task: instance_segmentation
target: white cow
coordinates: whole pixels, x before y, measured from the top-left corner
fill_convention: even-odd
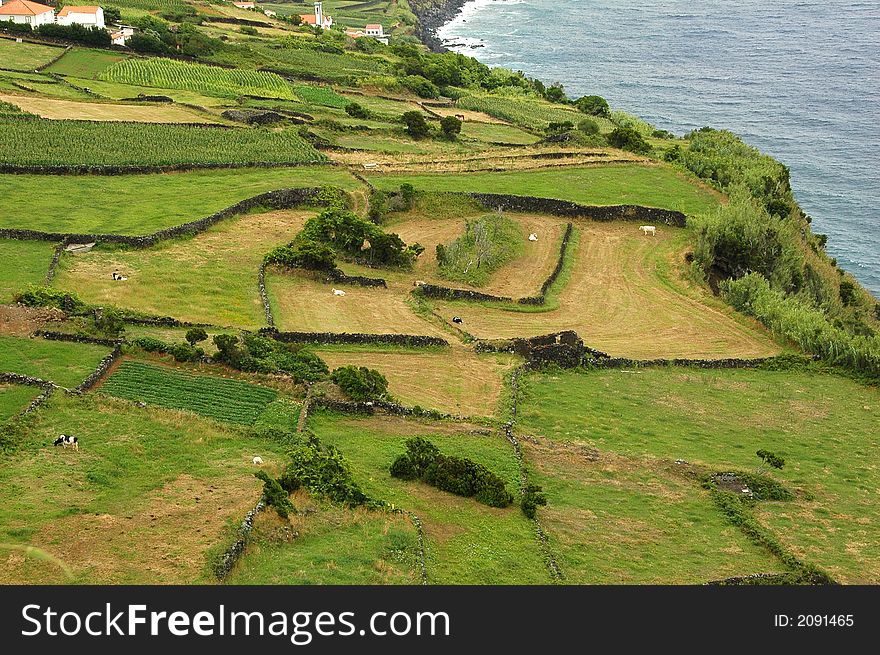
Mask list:
[[[651,234],[652,236],[656,236],[656,226],[644,225],[639,227],[640,230],[644,232],[645,235]]]
[[[260,456],[256,455],[253,458],[253,464],[258,466],[262,466],[263,464],[263,460]]]
[[[419,287],[424,286],[428,283],[426,281],[422,280],[417,280],[413,282],[414,286],[415,287]]]
[[[335,296],[345,296],[346,292],[342,290],[336,289],[334,288],[332,291]]]
[[[533,242],[538,240],[538,237],[536,233],[531,233],[528,238],[530,240],[528,241],[533,241]]]

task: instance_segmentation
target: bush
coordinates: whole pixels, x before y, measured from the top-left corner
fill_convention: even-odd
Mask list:
[[[174,344],[169,348],[167,352],[172,355],[177,362],[196,362],[201,360],[205,353],[201,348],[197,348],[190,344],[184,342],[182,343]]]
[[[431,99],[435,99],[439,97],[439,89],[433,82],[421,76],[415,75],[411,75],[403,78],[401,82],[403,86],[417,95],[422,98]]]
[[[416,191],[413,185],[405,183],[400,185],[400,196],[404,205],[403,209],[406,211],[413,209],[416,197]],[[878,304],[878,308],[880,308],[880,304]]]
[[[564,121],[560,122],[550,122],[545,130],[548,135],[559,135],[570,131],[574,129],[574,124],[570,121]]]
[[[25,291],[13,295],[14,302],[30,307],[54,307],[69,313],[80,313],[86,310],[87,306],[75,293],[62,291],[51,287],[32,286]]]
[[[404,113],[401,117],[401,121],[405,124],[408,134],[415,139],[421,139],[427,137],[430,133],[431,129],[425,118],[424,114],[420,111],[412,110]]]
[[[537,508],[540,504],[542,506],[547,504],[547,500],[544,494],[541,486],[533,485],[529,485],[523,495],[520,503],[521,509],[526,517],[530,519],[535,519],[537,512]]]
[[[113,308],[96,308],[94,315],[95,326],[98,331],[115,338],[125,331],[125,324],[122,312]]]
[[[295,508],[290,500],[288,492],[284,490],[278,480],[272,478],[264,471],[261,470],[254,473],[255,477],[263,481],[263,495],[267,506],[273,507],[281,518],[288,519],[289,515]]]
[[[600,133],[600,127],[598,123],[594,120],[590,119],[584,119],[578,123],[577,128],[580,132],[588,136],[597,135]]]
[[[651,147],[636,129],[629,127],[618,127],[609,134],[607,138],[609,145],[616,148],[640,154],[646,154],[651,151]]]
[[[311,270],[328,271],[336,268],[336,253],[333,248],[314,239],[304,238],[299,239],[288,245],[278,247],[268,253],[263,260],[267,263],[288,268],[299,268]]]
[[[163,41],[153,34],[141,33],[138,32],[129,37],[126,42],[127,47],[134,51],[139,53],[160,54],[164,54],[169,51],[168,47]]]
[[[335,369],[331,375],[331,380],[338,385],[343,392],[354,401],[370,401],[384,399],[387,394],[388,381],[379,371],[365,367],[358,367],[350,365]]]
[[[273,339],[245,332],[241,340],[231,335],[218,335],[214,337],[214,342],[219,351],[216,358],[234,368],[247,372],[270,373],[278,372],[290,375],[296,383],[317,381],[324,378],[329,371],[325,363],[316,355],[300,344],[285,344]]]
[[[327,498],[333,502],[352,507],[363,505],[379,505],[379,503],[370,499],[355,482],[348,463],[334,445],[324,446],[313,435],[306,443],[293,449],[290,454],[291,459],[278,481],[281,488],[288,491],[304,488],[314,495]]]
[[[164,353],[168,352],[169,346],[164,342],[158,339],[151,337],[138,337],[131,342],[138,347],[148,352],[153,352]]]
[[[199,327],[195,327],[188,330],[185,335],[185,338],[188,343],[193,346],[197,343],[206,340],[208,336],[207,332],[203,328]]]
[[[348,115],[354,118],[361,119],[369,119],[371,115],[369,111],[361,105],[355,102],[351,102],[345,106],[345,110]]]
[[[110,46],[112,42],[109,32],[103,29],[85,27],[79,24],[63,25],[55,23],[47,23],[37,27],[36,33],[42,36],[63,39],[101,48],[105,48]]]
[[[444,455],[430,442],[423,438],[411,438],[406,441],[407,451],[396,459],[390,467],[390,472],[393,477],[406,480],[419,479],[439,489],[465,497],[473,497],[479,502],[494,507],[505,507],[513,503],[513,497],[507,490],[503,480],[484,466],[465,458]]]
[[[444,137],[450,140],[454,140],[461,132],[462,128],[462,121],[454,116],[446,116],[441,119],[440,123],[441,131]]]
[[[585,114],[602,117],[610,117],[610,109],[608,103],[603,97],[596,95],[582,97],[575,101],[575,105],[579,111]]]

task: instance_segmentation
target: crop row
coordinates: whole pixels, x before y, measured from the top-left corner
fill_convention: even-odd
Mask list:
[[[273,73],[261,71],[222,68],[217,66],[195,64],[160,58],[131,58],[116,63],[100,73],[99,80],[141,86],[190,90],[214,96],[231,97],[249,95],[285,99],[294,99],[292,86],[281,77]]]
[[[343,108],[351,102],[342,96],[336,93],[331,89],[324,87],[301,85],[297,85],[294,89],[297,96],[307,103],[335,108]]]
[[[575,110],[541,101],[519,98],[512,98],[500,96],[478,95],[469,95],[461,98],[456,102],[456,106],[462,109],[482,112],[502,120],[508,121],[519,126],[532,129],[545,129],[550,122],[560,122],[569,121],[576,123],[585,116]]]
[[[219,420],[243,424],[252,424],[256,419],[276,397],[277,393],[273,390],[237,380],[190,374],[170,369],[126,360],[108,379],[101,388],[102,392],[118,397],[172,409],[186,410]]]
[[[0,161],[6,164],[29,166],[75,165],[86,166],[161,166],[181,164],[289,164],[324,161],[325,157],[316,151],[293,130],[273,131],[262,128],[223,129],[169,124],[100,123],[64,120],[53,121],[41,119],[27,120],[15,119],[10,116],[5,120],[0,112]]]

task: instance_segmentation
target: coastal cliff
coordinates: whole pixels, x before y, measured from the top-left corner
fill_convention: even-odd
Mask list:
[[[469,0],[409,0],[410,7],[418,20],[418,24],[416,28],[416,36],[434,52],[442,52],[446,50],[442,42],[437,35],[437,30],[457,16],[461,9]]]

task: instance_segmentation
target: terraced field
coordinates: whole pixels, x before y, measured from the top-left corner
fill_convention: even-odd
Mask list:
[[[0,367],[2,371],[40,378],[68,388],[76,388],[88,375],[93,372],[104,356],[110,353],[111,348],[97,345],[14,337],[0,333]]]
[[[217,121],[204,115],[174,106],[168,106],[78,102],[65,100],[16,95],[0,95],[0,101],[14,104],[27,112],[49,119],[91,120],[96,121],[119,121],[153,123],[216,123]],[[55,124],[54,128],[59,129],[59,125]]]

